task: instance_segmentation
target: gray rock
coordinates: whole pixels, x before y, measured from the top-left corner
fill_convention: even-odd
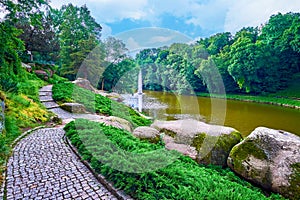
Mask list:
[[[165,145],[165,147],[166,149],[171,150],[175,150],[183,154],[184,155],[188,156],[193,159],[196,160],[198,152],[197,151],[195,147],[192,147],[188,145],[183,144],[179,144],[170,142]]]
[[[103,116],[102,115],[100,119],[92,119],[92,121],[101,122],[109,126],[112,126],[117,128],[126,130],[127,131],[132,132],[133,128],[132,124],[128,121],[124,119],[118,117],[112,116],[107,117]]]
[[[91,91],[94,92],[98,91],[91,85],[91,84],[89,80],[81,78],[79,78],[74,81],[72,82],[78,86]]]
[[[35,70],[34,72],[37,76],[41,77],[45,80],[48,80],[49,76],[48,76],[47,72],[46,72],[42,70]]]
[[[153,128],[149,127],[140,127],[136,128],[133,132],[133,134],[134,136],[143,140],[146,140],[153,143],[156,143],[160,141],[160,136],[159,131]]]
[[[170,121],[155,121],[150,127],[157,129],[161,133],[163,133],[173,138],[175,143],[188,145],[196,148],[197,152],[197,162],[201,164],[212,164],[216,165],[227,166],[227,159],[232,147],[239,143],[242,138],[241,134],[236,130],[232,128],[228,127],[214,125],[210,125],[196,120],[189,119]]]
[[[244,178],[262,186],[263,188],[277,192],[290,199],[300,199],[300,137],[288,132],[259,127],[254,130],[245,140],[233,148],[228,159],[228,163],[229,167]]]
[[[65,103],[61,105],[61,108],[69,112],[74,113],[86,113],[86,110],[84,105],[77,103]]]
[[[33,71],[32,70],[32,66],[29,65],[22,62],[23,63],[21,63],[23,68],[24,68],[29,72]]]

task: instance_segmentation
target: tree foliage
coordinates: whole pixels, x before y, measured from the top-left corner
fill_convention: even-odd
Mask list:
[[[59,39],[61,49],[59,54],[60,60],[62,64],[60,73],[64,76],[71,80],[74,80],[81,65],[81,64],[88,55],[99,43],[100,33],[102,28],[101,27],[90,14],[90,12],[86,6],[79,7],[69,4],[64,6],[59,10],[53,11],[53,18],[58,27],[57,32]]]
[[[201,39],[195,44],[174,44],[167,48],[149,49],[143,50],[136,56],[136,62],[140,65],[146,67],[143,71],[144,75],[144,88],[154,90],[174,90],[180,93],[185,93],[190,86],[196,91],[200,92],[207,91],[218,93],[223,86],[217,83],[223,82],[227,92],[240,93],[250,93],[257,94],[276,91],[284,88],[289,84],[289,80],[294,73],[300,72],[300,13],[288,13],[284,15],[280,13],[272,16],[268,22],[260,28],[256,27],[249,27],[243,28],[233,36],[229,33],[219,33],[208,38]]]

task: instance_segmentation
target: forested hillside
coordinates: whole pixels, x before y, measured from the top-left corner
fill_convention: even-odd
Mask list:
[[[300,13],[279,14],[271,16],[270,20],[259,27],[247,27],[240,30],[234,35],[228,32],[215,34],[208,38],[203,38],[191,44],[174,44],[168,47],[145,49],[138,53],[135,58],[131,58],[123,42],[113,37],[101,40],[101,25],[97,23],[86,6],[78,7],[71,4],[63,6],[59,9],[53,9],[43,1],[32,0],[15,7],[7,3],[2,3],[8,14],[1,23],[1,67],[0,72],[2,90],[7,90],[15,85],[21,70],[21,61],[27,63],[52,64],[59,66],[56,73],[73,81],[78,75],[78,70],[83,64],[87,66],[85,70],[79,72],[79,76],[85,77],[93,77],[93,84],[100,89],[112,90],[123,75],[134,68],[141,67],[143,71],[145,89],[164,91],[172,90],[181,93],[188,93],[192,91],[218,93],[222,90],[219,83],[224,83],[226,93],[246,93],[257,94],[274,93],[289,86],[290,82],[300,71]]]
[[[227,92],[234,93],[245,93],[260,94],[268,92],[275,92],[288,86],[293,77],[293,75],[300,72],[300,13],[289,13],[284,15],[280,14],[272,16],[268,22],[260,27],[252,27],[244,28],[234,35],[227,32],[214,35],[208,38],[202,39],[191,45],[185,44],[173,44],[172,46],[158,49],[148,49],[144,50],[137,55],[137,61],[139,65],[144,66],[145,88],[152,90],[172,90],[181,93],[189,92],[189,83],[196,92],[207,92],[208,86],[210,91],[218,93],[218,83],[222,77]],[[221,77],[216,73],[208,73],[216,67],[221,75]]]

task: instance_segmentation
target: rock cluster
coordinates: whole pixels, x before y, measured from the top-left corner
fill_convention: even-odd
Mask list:
[[[157,138],[158,133],[160,134],[164,143],[166,148],[172,150],[177,150],[183,154],[188,156],[195,160],[201,164],[211,164],[223,166],[226,166],[228,156],[232,147],[238,143],[239,143],[242,138],[241,134],[236,130],[232,128],[207,124],[196,120],[188,119],[183,120],[169,121],[156,121],[150,126],[152,127],[147,129],[145,128],[139,129],[139,128],[134,131],[134,135],[140,138],[144,139],[148,138],[149,142]]]

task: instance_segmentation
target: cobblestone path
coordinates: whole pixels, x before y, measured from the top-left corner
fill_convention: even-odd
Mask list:
[[[7,179],[6,177],[7,200],[18,199],[39,199],[43,200],[52,199],[109,199],[116,200],[117,198],[110,193],[94,176],[65,143],[63,139],[64,131],[62,128],[48,128],[35,131],[23,139],[15,146],[13,154],[10,158],[7,165]],[[81,115],[68,113],[60,108],[52,99],[52,86],[46,86],[40,90],[40,100],[49,110],[55,113],[62,119],[67,121],[76,118],[84,118],[91,119],[98,117],[95,115],[90,114]]]
[[[7,199],[77,199],[116,199],[105,187],[98,182],[90,171],[81,162],[64,142],[62,138],[65,132],[60,128],[53,128],[51,129],[41,129],[36,131],[20,141],[15,147],[13,156],[9,159],[7,175]]]
[[[101,117],[95,114],[77,114],[68,112],[60,108],[58,104],[55,103],[52,97],[52,85],[49,85],[42,88],[39,93],[41,102],[44,104],[47,109],[56,114],[64,121],[64,120],[69,121],[67,120],[81,118],[93,120],[101,119]]]

